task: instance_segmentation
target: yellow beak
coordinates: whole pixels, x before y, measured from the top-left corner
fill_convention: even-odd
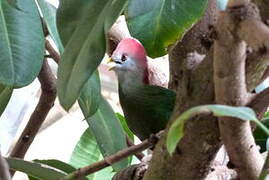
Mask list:
[[[110,57],[109,56],[107,63],[109,63],[114,62],[112,58]]]
[[[110,56],[107,61],[107,64],[110,63],[114,62],[112,58]],[[115,66],[113,66],[108,69],[109,71],[113,70]]]

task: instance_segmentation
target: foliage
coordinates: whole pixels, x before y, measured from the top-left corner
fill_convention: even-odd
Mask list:
[[[42,29],[42,25],[40,19],[37,7],[33,2],[33,0],[17,0],[15,5],[11,5],[7,0],[0,1],[0,50],[1,54],[0,59],[0,84],[7,86],[14,87],[22,87],[27,85],[35,79],[39,72],[41,68],[44,52],[44,37]]]
[[[71,156],[70,160],[70,164],[74,166],[76,168],[80,168],[86,166],[95,162],[102,159],[102,156],[95,138],[90,129],[89,128],[85,130],[85,131],[81,137],[74,150]],[[90,180],[109,179],[111,179],[114,174],[111,167],[109,167],[90,175],[87,178]]]
[[[125,134],[121,126],[119,121],[115,115],[110,105],[102,98],[100,104],[98,111],[92,116],[86,119],[88,124],[91,131],[95,137],[100,150],[104,157],[115,153],[127,147]],[[128,166],[128,159],[125,159],[115,164],[112,164],[113,170],[118,171]]]
[[[201,18],[207,4],[207,0],[199,0],[195,1],[183,0],[89,0],[78,1],[74,0],[61,0],[58,9],[44,0],[0,0],[0,114],[3,112],[14,89],[26,86],[36,79],[40,71],[45,53],[45,42],[46,38],[43,31],[47,29],[61,56],[57,77],[57,91],[59,100],[64,109],[69,110],[77,100],[89,127],[83,134],[74,149],[69,164],[56,160],[37,160],[33,162],[10,158],[7,159],[11,169],[25,172],[33,179],[56,179],[61,178],[81,167],[91,164],[126,147],[126,136],[133,140],[134,136],[128,127],[123,116],[114,113],[110,105],[101,95],[101,88],[98,67],[105,54],[107,47],[107,33],[120,14],[124,14],[131,34],[142,42],[150,57],[158,57],[166,54],[170,46],[180,39],[191,26]],[[243,107],[230,107],[218,105],[207,105],[193,108],[182,114],[175,122],[168,133],[167,146],[170,153],[172,153],[183,134],[184,121],[199,113],[212,112],[217,116],[230,116],[253,121],[267,133],[261,136],[265,139],[268,135],[268,130],[259,122],[251,109]],[[130,159],[125,159],[107,168],[85,178],[88,179],[110,179],[116,173],[111,170],[118,171],[130,165]],[[220,8],[225,7],[227,1],[218,0]]]
[[[203,106],[198,106],[190,109],[180,115],[174,122],[170,128],[167,138],[167,148],[169,153],[171,154],[175,151],[176,146],[182,137],[183,136],[184,124],[186,120],[191,118],[195,116],[196,115],[206,113],[206,114],[211,113],[215,114],[214,115],[219,117],[228,116],[241,119],[242,120],[251,121],[255,122],[269,137],[269,131],[257,118],[255,113],[252,109],[245,107],[234,107],[223,105],[201,105]]]
[[[140,40],[145,47],[149,56],[152,57],[159,57],[165,55],[169,46],[173,45],[177,40],[181,38],[188,29],[200,18],[204,11],[207,4],[207,0],[185,1],[187,0],[134,0],[129,2],[128,7],[125,12],[126,17],[129,29],[132,36]]]
[[[20,159],[12,158],[8,158],[6,159],[9,165],[12,170],[16,170],[27,173],[29,175],[39,179],[46,179],[44,180],[53,179],[58,179],[63,177],[67,175],[67,174],[63,172],[50,167],[45,166],[39,163],[26,161]]]
[[[57,18],[58,28],[65,50],[62,56],[62,59],[59,65],[58,76],[58,93],[59,99],[63,107],[67,110],[72,106],[78,97],[83,86],[93,73],[94,72],[104,56],[106,48],[106,42],[105,37],[110,27],[121,13],[127,0],[115,0],[117,1],[107,0],[80,1],[74,0],[67,0],[65,1],[61,1],[57,14]]]

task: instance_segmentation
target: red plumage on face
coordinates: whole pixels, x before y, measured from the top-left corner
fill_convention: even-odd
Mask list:
[[[141,66],[141,68],[144,68],[144,76],[143,80],[145,84],[149,84],[148,69],[147,59],[146,52],[142,44],[137,40],[133,38],[126,38],[122,40],[121,40],[113,54],[118,55],[124,55],[129,57],[133,60],[136,61],[137,64]]]
[[[147,66],[146,52],[142,44],[137,40],[133,38],[126,38],[122,40],[121,40],[116,49],[114,52],[115,53],[119,54],[123,54],[130,57],[131,58],[136,61],[141,65],[143,66]]]

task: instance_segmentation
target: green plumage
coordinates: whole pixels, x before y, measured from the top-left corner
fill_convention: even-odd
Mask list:
[[[140,86],[135,88],[132,92],[125,93],[119,85],[119,93],[120,101],[127,123],[129,127],[133,132],[136,136],[143,140],[149,137],[151,133],[156,133],[165,128],[168,121],[173,110],[175,102],[176,94],[172,91],[168,89],[157,86],[146,85]]]

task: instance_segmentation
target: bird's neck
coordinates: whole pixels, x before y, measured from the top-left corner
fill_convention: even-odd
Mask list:
[[[118,76],[119,86],[120,90],[125,94],[129,94],[133,92],[135,92],[136,89],[149,84],[148,76],[148,72],[146,68],[145,70],[140,69],[138,70],[131,71],[127,71],[123,72],[123,74]]]

